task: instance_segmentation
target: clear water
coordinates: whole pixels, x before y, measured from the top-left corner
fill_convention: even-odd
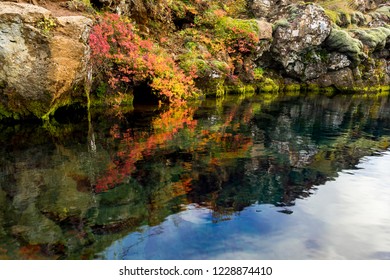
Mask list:
[[[354,96],[340,95],[330,97],[311,94],[287,95],[262,94],[255,96],[239,95],[205,101],[180,108],[145,107],[111,112],[105,109],[88,116],[83,112],[64,114],[56,124],[1,124],[0,171],[0,259],[390,259],[390,154],[387,150],[390,144],[390,103],[387,95]]]

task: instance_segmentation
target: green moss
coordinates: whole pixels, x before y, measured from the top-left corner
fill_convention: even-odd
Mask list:
[[[333,28],[325,43],[328,49],[342,53],[346,54],[352,61],[353,63],[358,64],[360,63],[361,59],[364,55],[363,50],[363,46],[362,42],[352,37],[347,31]]]
[[[383,93],[388,94],[390,91],[390,85],[377,85],[375,86],[358,87],[354,87],[352,90],[355,92],[359,92],[376,93]]]
[[[379,28],[364,29],[360,29],[352,30],[352,31],[359,40],[365,45],[369,47],[371,51],[376,51],[374,50],[382,49],[385,47],[387,39],[390,35],[390,28],[382,27],[377,27]]]
[[[338,12],[334,11],[335,10],[324,9],[325,11],[325,13],[332,22],[335,23],[339,20],[339,16]]]
[[[379,13],[385,15],[388,17],[390,17],[390,6],[383,6],[379,8],[374,12]]]
[[[243,95],[246,97],[252,96],[255,94],[256,90],[255,86],[248,84],[244,85],[230,86],[225,87],[225,92],[228,94],[234,94]]]
[[[301,85],[299,84],[288,84],[284,86],[283,90],[286,92],[297,92],[301,90]]]
[[[266,78],[261,82],[257,84],[257,85],[260,92],[277,92],[279,90],[279,86],[275,83],[275,81],[270,78]]]
[[[259,67],[258,67],[254,69],[253,74],[255,80],[261,80],[263,77],[264,71],[265,70]]]
[[[220,38],[226,38],[231,37],[234,39],[241,37],[247,37],[253,35],[257,36],[259,32],[259,28],[256,20],[250,19],[249,20],[243,19],[236,19],[229,17],[223,17],[218,20],[215,28],[216,36]]]
[[[273,32],[279,27],[288,27],[290,24],[286,18],[281,18],[283,19],[280,19],[274,22],[272,27],[273,31]]]

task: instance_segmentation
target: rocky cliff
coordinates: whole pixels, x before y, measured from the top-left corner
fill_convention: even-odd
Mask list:
[[[32,4],[0,1],[0,115],[4,117],[19,117],[34,115],[40,118],[48,115],[57,108],[78,100],[85,102],[83,87],[88,79],[89,57],[88,36],[96,11],[117,13],[130,19],[141,37],[153,41],[154,45],[168,53],[181,69],[193,78],[199,87],[217,85],[213,90],[220,90],[221,85],[241,85],[250,83],[260,91],[286,90],[303,88],[350,91],[373,91],[388,90],[390,82],[390,4],[385,0],[364,0],[332,1],[320,0],[308,3],[293,0],[181,1],[95,0],[37,1]],[[94,88],[101,94],[107,86],[100,79]],[[129,87],[138,86],[130,83]]]
[[[305,84],[323,87],[333,87],[340,90],[360,90],[390,85],[390,58],[389,54],[390,46],[390,5],[384,3],[387,1],[365,1],[355,0],[343,2],[331,1],[319,1],[313,4],[299,3],[292,3],[296,1],[285,1],[278,9],[269,0],[252,1],[252,8],[255,15],[264,16],[274,24],[273,42],[270,52],[272,60],[262,61],[261,57],[259,64],[278,69],[283,77],[288,77]]]

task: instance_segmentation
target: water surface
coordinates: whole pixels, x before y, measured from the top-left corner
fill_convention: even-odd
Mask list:
[[[389,96],[383,95],[338,95],[329,97],[307,93],[290,95],[282,94],[277,95],[263,94],[252,96],[238,95],[204,101],[180,108],[144,107],[128,111],[92,111],[90,118],[84,111],[61,114],[56,123],[42,125],[38,123],[1,124],[0,199],[0,258],[8,259],[390,259],[390,179],[387,171],[389,166],[390,116]]]

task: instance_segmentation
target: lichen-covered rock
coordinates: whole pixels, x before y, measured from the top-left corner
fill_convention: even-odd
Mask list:
[[[41,118],[60,105],[68,103],[73,98],[71,94],[81,94],[75,91],[75,88],[82,89],[87,73],[87,67],[89,48],[87,43],[88,31],[92,21],[82,16],[72,17],[53,17],[50,11],[34,5],[3,2],[0,3],[0,106],[20,116],[34,115]]]
[[[328,64],[328,70],[334,71],[337,70],[347,67],[351,65],[351,62],[345,54],[338,53],[334,52],[333,51],[330,55]]]
[[[253,0],[251,4],[251,7],[252,11],[257,18],[263,18],[267,17],[271,9],[271,0]]]
[[[282,64],[288,74],[294,77],[300,78],[304,80],[310,79],[320,75],[322,73],[316,73],[316,71],[324,68],[315,66],[322,60],[320,56],[312,53],[317,47],[321,45],[329,35],[331,31],[331,23],[324,11],[320,6],[313,4],[300,4],[296,5],[290,5],[287,9],[287,13],[279,15],[280,19],[284,17],[285,21],[277,25],[274,34],[274,38],[271,50],[276,60]],[[308,61],[305,56],[309,53],[313,54]]]
[[[250,10],[254,15],[255,17],[260,18],[267,18],[274,15],[276,13],[283,7],[284,7],[292,3],[298,2],[298,0],[250,0],[249,2],[248,0]]]

